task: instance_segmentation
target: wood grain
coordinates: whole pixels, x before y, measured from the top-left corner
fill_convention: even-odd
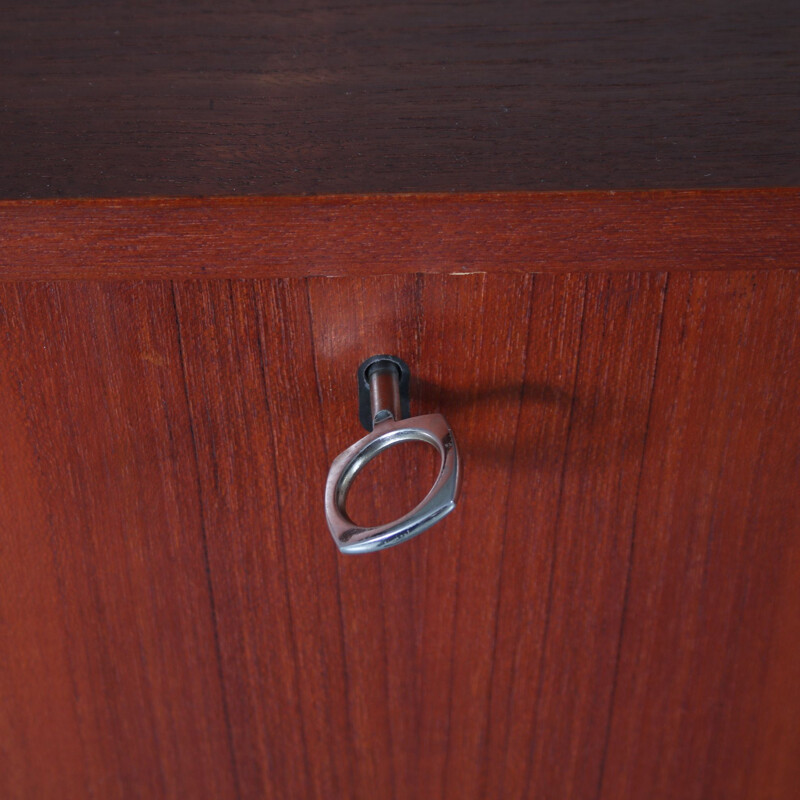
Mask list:
[[[3,421],[0,520],[2,550],[0,656],[1,794],[5,797],[233,796],[233,777],[224,696],[215,636],[216,625],[199,504],[197,475],[174,315],[165,314],[172,299],[168,284],[5,286],[0,300]]]
[[[800,274],[778,271],[432,276],[428,275],[157,283],[44,283],[0,286],[0,401],[5,419],[0,477],[0,692],[0,791],[6,797],[455,797],[794,797],[798,779],[800,545],[798,393],[800,389]],[[460,509],[427,534],[374,557],[339,557],[325,527],[319,495],[331,457],[359,436],[353,374],[361,358],[381,350],[399,352],[415,370],[412,410],[442,410],[454,427],[466,468]],[[372,511],[415,490],[413,473],[375,491]]]
[[[774,796],[800,780],[800,726],[795,722],[786,761],[772,772],[756,767],[767,755],[761,749],[737,751],[735,747],[763,723],[764,692],[772,680],[779,680],[787,703],[798,696],[793,684],[800,675],[800,646],[797,639],[771,639],[772,620],[783,615],[795,619],[800,608],[796,551],[800,542],[800,506],[796,495],[775,490],[786,481],[797,481],[800,452],[800,428],[777,411],[786,402],[797,407],[798,377],[790,359],[797,346],[798,296],[773,273],[758,281],[748,274],[733,274],[720,281],[709,281],[705,275],[673,275],[664,317],[662,348],[637,508],[637,537],[633,543],[625,620],[619,657],[616,702],[610,725],[604,796],[613,797],[638,792],[651,797]],[[758,311],[766,307],[784,324],[766,329]],[[762,470],[767,451],[777,456]],[[744,377],[758,372],[761,378],[752,382]],[[791,670],[769,674],[773,659],[778,670]],[[703,374],[715,375],[715,380],[697,380]],[[653,666],[642,671],[642,659]]]
[[[0,280],[231,277],[289,277],[420,273],[592,271],[665,271],[695,269],[795,269],[800,259],[800,189],[769,190],[537,193],[469,195],[416,195],[304,198],[8,202],[0,204]]]
[[[800,9],[794,0],[696,3],[692,0],[531,3],[526,0],[442,3],[306,0],[260,4],[242,0],[180,0],[171,3],[77,0],[4,0],[0,24],[0,63],[4,98],[0,111],[0,196],[8,198],[308,194],[392,192],[549,190],[800,185],[797,127],[800,119]]]

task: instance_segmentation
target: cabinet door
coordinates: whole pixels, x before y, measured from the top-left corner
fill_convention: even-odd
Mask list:
[[[0,402],[4,423],[0,446],[0,601],[3,649],[0,714],[3,796],[362,797],[789,797],[800,780],[798,668],[800,430],[796,422],[800,377],[800,279],[795,271],[432,274],[245,280],[17,283],[0,285]],[[463,500],[443,523],[404,545],[373,556],[340,556],[325,527],[321,496],[330,459],[359,436],[354,372],[361,359],[380,351],[400,354],[413,369],[412,411],[443,411],[457,435],[464,465]],[[381,460],[359,493],[359,513],[377,519],[413,503],[433,478],[426,451]]]

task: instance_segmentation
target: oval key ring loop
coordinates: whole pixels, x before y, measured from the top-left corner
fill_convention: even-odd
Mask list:
[[[325,488],[325,508],[328,525],[338,548],[345,553],[368,553],[391,547],[419,534],[440,520],[455,508],[461,484],[461,473],[457,449],[453,433],[444,417],[438,413],[397,420],[394,415],[401,416],[401,399],[393,380],[401,376],[387,367],[390,380],[386,376],[373,373],[369,380],[372,393],[372,418],[378,421],[371,432],[336,457],[330,468]],[[395,521],[374,527],[359,526],[351,520],[346,511],[347,494],[355,478],[363,467],[384,450],[405,441],[423,441],[435,447],[440,454],[440,466],[437,478],[425,498],[413,509]],[[375,357],[366,361],[385,365],[387,357]],[[381,381],[385,381],[382,397],[375,397],[381,394]],[[367,374],[363,364],[358,374]]]

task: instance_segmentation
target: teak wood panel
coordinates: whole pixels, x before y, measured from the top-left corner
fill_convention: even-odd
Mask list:
[[[792,797],[800,783],[798,609],[800,605],[800,431],[796,422],[800,374],[800,275],[790,271],[461,276],[431,275],[244,281],[8,284],[0,287],[0,400],[4,424],[0,444],[1,616],[0,785],[3,796],[411,797]],[[381,350],[400,353],[414,369],[413,410],[443,410],[456,432],[466,471],[462,503],[443,525],[377,556],[339,557],[325,527],[320,498],[329,459],[358,436],[353,373],[361,358]],[[418,492],[414,476],[388,473],[372,500],[374,513]]]
[[[800,113],[800,7],[795,0],[698,3],[694,0],[608,0],[417,2],[294,0],[254,3],[249,0],[175,0],[169,3],[80,0],[4,0],[0,24],[0,73],[3,77],[3,102],[0,108],[0,195],[5,198],[326,194],[333,193],[550,190],[799,185],[798,128]]]
[[[800,261],[800,188],[755,190],[693,190],[601,192],[381,195],[316,197],[184,199],[177,198],[41,201],[0,201],[0,280],[101,279],[271,278],[412,273],[638,271],[795,269]]]

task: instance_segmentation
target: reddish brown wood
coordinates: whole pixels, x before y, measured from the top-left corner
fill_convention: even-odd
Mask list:
[[[500,786],[503,796],[595,796],[602,759],[600,743],[610,708],[627,570],[627,552],[634,533],[637,486],[647,428],[648,408],[659,344],[665,275],[593,275],[566,285],[551,278],[540,279],[534,286],[534,311],[526,378],[534,392],[521,415],[499,584],[498,644],[495,651],[496,677],[491,688],[490,749],[484,756],[489,776],[486,787]]]
[[[170,288],[168,284],[3,286],[0,301],[2,448],[0,478],[0,614],[0,753],[0,794],[5,797],[235,796],[232,754],[216,638],[216,619],[198,497],[198,483]]]
[[[800,675],[800,640],[773,635],[777,619],[796,622],[800,609],[796,552],[800,543],[800,505],[796,493],[779,489],[799,482],[800,426],[780,411],[797,405],[800,379],[796,365],[800,300],[795,279],[788,283],[776,275],[733,274],[719,281],[704,275],[672,275],[664,315],[663,336],[637,507],[637,531],[632,546],[625,624],[622,631],[614,712],[610,724],[603,795],[609,798],[641,793],[649,797],[779,796],[790,786],[800,786],[800,724],[797,717],[784,729],[787,749],[781,754],[768,754],[769,745],[739,750],[741,743],[785,714],[778,707],[766,712],[770,695],[794,704]],[[781,324],[766,324],[760,312],[767,307]]]
[[[339,600],[335,549],[319,513],[317,488],[323,486],[327,468],[315,375],[308,305],[303,282],[266,284],[214,282],[175,285],[174,290],[195,442],[212,583],[218,604],[219,640],[230,711],[240,790],[243,796],[294,797],[351,796],[353,787],[352,740],[348,738],[347,692],[363,689],[349,682]]]
[[[72,279],[234,277],[288,277],[417,273],[593,271],[795,268],[800,260],[800,189],[749,191],[584,192],[465,195],[414,195],[305,198],[11,202],[0,203],[0,279]]]
[[[480,683],[487,680],[494,637],[494,615],[490,601],[495,591],[500,538],[492,533],[502,527],[525,350],[531,277],[527,276],[436,278],[387,278],[365,281],[312,281],[310,286],[317,347],[317,363],[324,397],[330,397],[340,425],[328,448],[337,453],[354,439],[346,410],[353,407],[352,385],[341,380],[341,363],[358,363],[373,351],[407,353],[415,367],[418,388],[415,409],[443,407],[452,425],[475,432],[491,461],[477,479],[473,470],[472,492],[467,512],[476,535],[474,558],[458,532],[464,524],[450,521],[436,538],[421,538],[412,546],[381,554],[374,599],[366,605],[370,622],[359,649],[370,649],[374,640],[384,639],[386,662],[357,674],[356,683],[372,682],[377,696],[383,681],[390,711],[386,750],[382,752],[370,741],[371,759],[380,756],[401,796],[459,796],[461,783],[472,776],[472,760],[480,755],[482,705],[470,698],[483,696]],[[347,563],[350,582],[342,587],[360,598],[373,568],[367,559]],[[481,469],[471,464],[479,448],[468,440],[461,445],[466,470]],[[507,323],[499,326],[485,313],[488,308],[508,309]],[[505,424],[486,426],[485,421],[507,416]],[[396,714],[394,709],[406,707],[408,712]]]
[[[543,651],[543,638],[548,616],[550,567],[555,543],[555,528],[559,521],[561,484],[565,471],[566,444],[570,428],[587,288],[587,276],[577,274],[561,276],[536,276],[531,302],[529,337],[525,382],[526,411],[519,414],[514,456],[518,472],[512,474],[506,527],[518,535],[505,535],[497,611],[497,643],[500,657],[495,659],[489,696],[487,750],[483,757],[486,790],[497,787],[499,793],[523,795],[528,777]]]
[[[799,777],[798,627],[800,432],[795,419],[800,382],[800,274],[791,270],[548,275],[428,275],[159,283],[58,283],[0,287],[0,395],[6,431],[0,439],[0,647],[0,791],[5,796],[398,797],[793,797]],[[454,427],[465,463],[464,495],[457,511],[425,535],[373,557],[339,557],[325,527],[319,498],[329,460],[362,433],[357,420],[354,371],[363,356],[397,351],[415,370],[412,410],[442,410]],[[413,474],[376,491],[372,512],[415,491]]]
[[[800,185],[800,159],[798,154],[800,13],[796,0],[699,4],[694,0],[562,0],[556,3],[480,0],[458,3],[297,0],[249,1],[174,0],[169,3],[80,0],[4,0],[0,17],[0,72],[4,80],[0,111],[0,197],[275,195],[423,191],[491,191]]]

